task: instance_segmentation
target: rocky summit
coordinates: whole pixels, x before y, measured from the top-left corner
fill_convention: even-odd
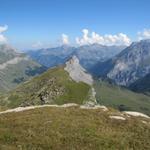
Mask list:
[[[77,82],[83,82],[88,84],[91,85],[93,84],[93,79],[91,75],[85,72],[87,71],[79,64],[79,59],[75,56],[73,56],[70,60],[66,62],[66,67],[64,68],[69,74],[71,78]]]

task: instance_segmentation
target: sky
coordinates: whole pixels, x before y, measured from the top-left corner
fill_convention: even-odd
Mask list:
[[[97,43],[107,45],[129,45],[133,41],[146,38],[150,38],[150,0],[0,0],[0,43],[8,43],[19,49],[27,49],[43,47],[49,47],[63,44],[78,45],[90,44]]]

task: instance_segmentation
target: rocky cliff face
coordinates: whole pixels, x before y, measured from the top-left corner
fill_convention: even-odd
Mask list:
[[[120,84],[121,85],[127,85],[127,86],[140,78],[145,76],[146,74],[150,73],[150,40],[146,40],[135,43],[132,44],[122,52],[115,58],[115,64],[114,66],[107,75],[110,78],[116,81],[116,83]]]
[[[147,74],[150,73],[150,40],[141,40],[143,41],[133,43],[128,47],[121,52],[121,53],[109,60],[104,63],[99,65],[100,66],[95,66],[99,69],[100,75],[104,75],[113,80],[118,84],[121,85],[125,86],[129,86],[130,84],[143,77]]]
[[[88,84],[91,85],[93,84],[93,79],[91,75],[85,72],[87,71],[79,64],[79,59],[75,56],[73,56],[71,60],[70,58],[70,60],[66,62],[66,67],[64,68],[69,74],[72,79],[77,82],[83,82]]]

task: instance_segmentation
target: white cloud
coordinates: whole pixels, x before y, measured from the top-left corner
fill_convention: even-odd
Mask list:
[[[130,38],[125,34],[121,33],[120,33],[116,35],[107,34],[103,36],[96,33],[97,32],[92,32],[90,36],[89,37],[89,33],[88,29],[84,29],[82,30],[83,34],[82,38],[77,37],[76,39],[76,43],[80,45],[92,44],[96,43],[106,45],[129,45],[131,42]]]
[[[35,43],[31,46],[34,48],[41,48],[43,45],[43,43],[39,41]]]
[[[62,34],[62,42],[64,45],[68,45],[69,43],[69,39],[68,35],[64,34]]]
[[[141,32],[138,32],[138,40],[146,39],[150,39],[150,29],[145,29]]]
[[[0,34],[0,43],[6,43],[7,41],[6,37],[4,35]]]
[[[5,32],[8,28],[8,26],[6,25],[4,26],[0,26],[0,43],[6,43],[7,41],[6,37],[1,33]]]
[[[0,33],[1,33],[7,30],[8,28],[8,26],[6,25],[4,26],[0,26]]]

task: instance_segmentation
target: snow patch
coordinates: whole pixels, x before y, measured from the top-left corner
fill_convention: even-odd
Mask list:
[[[63,69],[67,71],[72,79],[77,82],[83,82],[88,84],[91,85],[93,84],[93,79],[91,75],[85,72],[87,71],[79,64],[79,59],[75,56],[73,56],[71,60],[70,58],[70,60],[66,62],[66,67]]]
[[[63,108],[69,107],[78,106],[78,104],[72,103],[66,103],[68,104],[64,104],[60,107],[65,107]]]
[[[123,112],[126,114],[127,114],[131,116],[137,117],[141,117],[150,118],[149,116],[139,112],[126,111]]]
[[[92,106],[85,105],[81,105],[80,108],[83,109],[102,109],[104,111],[108,111],[108,108],[105,106],[98,105]]]
[[[119,116],[109,116],[109,118],[113,119],[122,120],[126,120],[126,118]]]

